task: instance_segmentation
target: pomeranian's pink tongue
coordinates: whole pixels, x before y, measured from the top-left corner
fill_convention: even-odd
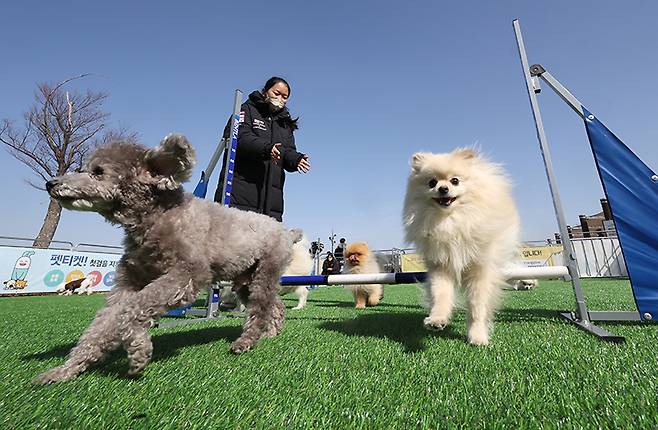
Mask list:
[[[450,206],[455,199],[454,197],[441,197],[433,199],[440,205],[443,206]]]

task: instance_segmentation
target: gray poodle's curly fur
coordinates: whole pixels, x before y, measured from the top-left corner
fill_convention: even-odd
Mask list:
[[[277,293],[280,276],[291,261],[293,243],[301,239],[301,230],[287,230],[279,223],[267,216],[225,207],[195,197],[183,190],[181,183],[189,179],[195,160],[194,150],[185,137],[173,134],[166,137],[157,147],[149,149],[135,143],[115,142],[96,150],[82,172],[69,173],[51,180],[46,185],[49,194],[65,208],[98,212],[110,222],[123,226],[125,251],[117,267],[117,283],[108,295],[105,304],[70,353],[65,363],[38,376],[34,382],[45,384],[71,379],[105,358],[108,353],[120,347],[127,351],[130,375],[140,373],[151,359],[153,347],[148,330],[157,318],[170,309],[192,303],[201,289],[218,280],[231,280],[238,295],[246,306],[246,319],[241,336],[231,344],[231,351],[235,353],[247,352],[260,338],[276,336],[282,328],[285,308]]]

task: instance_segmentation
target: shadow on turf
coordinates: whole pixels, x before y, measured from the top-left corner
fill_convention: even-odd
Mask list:
[[[457,333],[449,326],[439,332],[430,332],[422,326],[423,315],[415,313],[402,313],[383,312],[379,313],[371,313],[360,315],[353,319],[338,321],[327,321],[318,326],[323,329],[338,332],[350,336],[358,336],[371,337],[391,340],[401,344],[407,353],[415,353],[425,349],[423,339],[427,336],[436,336],[446,339],[452,339],[463,341],[463,336]]]
[[[355,307],[354,301],[323,300],[310,299],[306,302],[314,303],[316,307],[351,308]],[[423,308],[419,305],[408,305],[400,304],[388,303],[384,300],[378,305],[381,307],[403,308],[410,309],[416,309]]]
[[[557,310],[541,309],[534,308],[528,309],[519,309],[509,308],[507,309],[502,309],[497,312],[494,321],[503,322],[530,322],[544,320],[556,319],[561,321],[562,320]]]
[[[178,350],[187,347],[206,344],[220,340],[224,340],[229,343],[237,339],[242,331],[242,326],[229,326],[225,327],[210,327],[180,332],[157,334],[151,335],[154,347],[152,362],[169,358],[178,354]],[[109,355],[107,359],[95,366],[91,371],[110,376],[129,378],[127,374],[128,369],[125,351],[121,348]],[[44,352],[26,355],[20,358],[24,361],[33,360],[49,360],[53,358],[62,358],[66,357],[75,344],[60,345]],[[226,355],[231,354],[226,346]]]

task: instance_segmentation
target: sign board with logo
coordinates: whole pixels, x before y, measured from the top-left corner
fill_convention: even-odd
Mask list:
[[[563,251],[562,246],[540,246],[538,247],[522,247],[520,251],[520,255],[516,263],[526,267],[558,266],[563,264],[561,256]],[[408,253],[400,256],[402,269],[403,272],[420,272],[427,271],[422,257],[418,254],[414,253]]]
[[[534,267],[555,266],[562,265],[562,259],[557,256],[562,254],[563,250],[563,246],[539,246],[535,247],[522,247],[520,250],[520,256],[519,263],[527,267]]]
[[[92,280],[91,291],[108,291],[115,285],[116,267],[122,255],[116,254],[86,252],[63,250],[0,246],[0,279],[3,283],[0,294],[53,293],[61,285],[76,279],[88,277]]]
[[[403,272],[425,272],[426,268],[422,256],[416,253],[409,253],[400,255],[401,264],[401,268]]]

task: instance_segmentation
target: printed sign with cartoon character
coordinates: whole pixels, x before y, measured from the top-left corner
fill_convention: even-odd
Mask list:
[[[10,279],[3,282],[4,286],[4,289],[23,289],[27,288],[28,284],[26,279],[31,265],[31,256],[36,253],[33,251],[25,251],[16,261]]]

